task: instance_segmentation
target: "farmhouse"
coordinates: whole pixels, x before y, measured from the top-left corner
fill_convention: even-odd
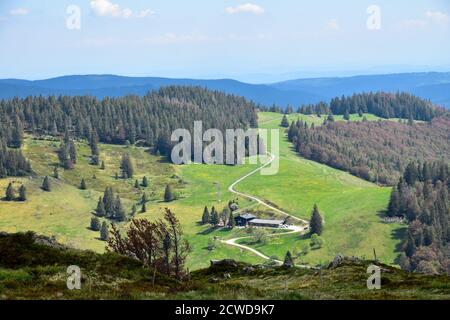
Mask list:
[[[257,227],[277,228],[280,228],[284,223],[284,221],[282,220],[275,220],[257,219],[252,219],[249,223],[250,226]]]
[[[248,225],[250,221],[251,221],[257,217],[251,214],[243,214],[245,215],[240,215],[235,217],[235,221],[237,226],[239,226],[244,227]]]

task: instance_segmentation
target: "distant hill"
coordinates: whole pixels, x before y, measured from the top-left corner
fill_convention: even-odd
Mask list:
[[[289,104],[296,107],[303,104],[327,101],[337,96],[348,95],[355,93],[375,91],[383,91],[387,92],[404,91],[432,101],[434,103],[450,107],[450,73],[429,72],[431,73],[405,73],[401,74],[360,76],[337,78],[316,78],[292,80],[273,84],[249,84],[229,79],[207,80],[160,78],[156,77],[128,77],[112,75],[84,75],[66,76],[44,80],[32,81],[13,79],[0,80],[0,98],[24,97],[30,95],[91,95],[101,98],[107,96],[116,97],[132,94],[143,95],[162,86],[173,85],[191,85],[207,87],[209,89],[223,91],[227,93],[243,96],[257,103],[269,106],[273,104],[284,106]]]

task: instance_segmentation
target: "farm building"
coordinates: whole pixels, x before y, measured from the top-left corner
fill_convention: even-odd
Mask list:
[[[240,227],[246,226],[250,223],[249,222],[256,218],[257,217],[251,214],[244,214],[235,217],[235,221],[237,226],[242,226]]]
[[[284,221],[282,220],[275,220],[257,219],[252,219],[249,223],[250,226],[257,227],[277,228],[280,228],[284,223]]]

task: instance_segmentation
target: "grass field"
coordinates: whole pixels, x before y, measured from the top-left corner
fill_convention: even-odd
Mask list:
[[[41,190],[42,177],[51,174],[57,161],[56,150],[60,144],[56,141],[35,140],[27,137],[23,152],[30,160],[37,175],[32,178],[0,179],[0,190],[4,190],[9,181],[17,180],[27,186],[29,200],[24,203],[0,201],[0,230],[11,232],[30,230],[47,235],[53,235],[60,241],[77,248],[90,249],[100,252],[104,250],[105,243],[97,239],[99,234],[88,229],[89,223],[98,198],[107,186],[112,186],[120,195],[128,212],[133,204],[138,204],[143,192],[148,195],[147,213],[136,216],[145,218],[156,219],[161,218],[164,207],[172,208],[181,221],[185,234],[191,245],[192,251],[189,256],[188,265],[191,270],[207,266],[211,259],[231,258],[251,263],[259,263],[264,260],[253,254],[222,244],[217,240],[247,236],[244,230],[211,230],[207,227],[198,225],[204,206],[214,206],[220,211],[231,200],[237,198],[227,190],[233,182],[253,169],[256,165],[230,166],[211,166],[194,164],[176,167],[165,162],[161,158],[151,155],[142,148],[107,145],[100,145],[101,158],[106,164],[105,170],[89,164],[89,147],[83,142],[77,142],[78,160],[74,170],[64,171],[60,169],[60,180],[52,179],[52,192],[48,193]],[[382,224],[378,214],[387,206],[390,189],[381,188],[347,174],[316,163],[299,158],[291,149],[289,144],[283,137],[280,146],[280,173],[273,176],[254,175],[237,186],[238,190],[266,199],[296,216],[308,218],[313,204],[317,203],[325,218],[325,246],[321,249],[310,253],[304,258],[305,262],[316,263],[329,260],[338,252],[348,255],[369,256],[375,247],[379,257],[385,262],[392,263],[395,257],[396,233],[402,226]],[[267,255],[273,255],[282,258],[287,250],[294,250],[307,240],[292,235],[276,237],[257,249]],[[151,184],[145,189],[134,189],[134,179],[116,181],[115,174],[118,170],[122,153],[129,153],[134,163],[136,174],[135,178],[141,179],[145,174]],[[277,128],[281,120],[281,114],[260,113],[260,126],[264,128]],[[179,199],[169,204],[162,202],[165,185],[172,184]],[[292,114],[289,120],[295,120],[299,117],[311,123],[321,124],[324,118]],[[240,208],[262,209],[249,201],[239,199]],[[208,242],[217,237],[215,251],[207,251]],[[83,191],[78,188],[82,176],[86,179],[88,190]],[[377,120],[375,116],[367,115],[367,120]],[[362,119],[352,114],[352,120]]]

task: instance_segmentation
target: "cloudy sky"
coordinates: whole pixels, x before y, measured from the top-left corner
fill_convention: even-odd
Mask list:
[[[38,79],[67,74],[119,74],[123,75],[210,78],[233,77],[244,81],[258,82],[282,80],[286,78],[367,73],[386,73],[412,71],[450,71],[450,1],[444,0],[322,0],[310,1],[288,0],[132,0],[0,0],[0,78],[15,78]]]

